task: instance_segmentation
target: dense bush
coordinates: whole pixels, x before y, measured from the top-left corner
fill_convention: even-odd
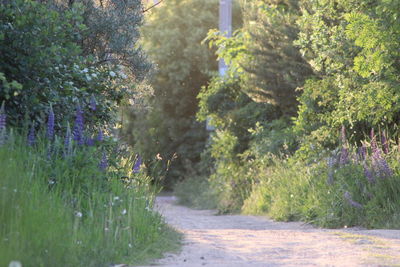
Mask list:
[[[64,9],[35,1],[19,0],[5,2],[0,8],[1,17],[0,40],[0,72],[4,74],[0,87],[0,102],[5,101],[9,110],[10,123],[20,127],[22,122],[27,117],[37,122],[44,122],[50,104],[52,104],[60,128],[62,122],[70,120],[73,116],[73,111],[78,104],[84,109],[88,109],[92,102],[96,102],[96,109],[91,111],[96,115],[87,123],[93,125],[115,124],[117,106],[129,95],[133,93],[135,81],[131,77],[141,77],[149,70],[139,51],[133,48],[137,40],[138,36],[131,32],[140,25],[141,20],[140,5],[137,1],[128,8],[124,6],[113,7],[112,5],[102,9],[102,13],[107,14],[107,21],[117,17],[122,18],[116,11],[131,12],[133,7],[137,12],[131,15],[131,24],[116,27],[115,23],[109,23],[109,27],[102,27],[102,35],[94,29],[95,20],[93,12],[100,12],[100,8],[95,8],[86,1],[84,5],[78,2]],[[13,83],[18,86],[9,87],[6,83]],[[132,64],[134,60],[142,62],[141,64]],[[108,32],[113,32],[113,36],[107,36]],[[130,34],[121,39],[129,30]],[[132,15],[138,18],[132,20]],[[118,44],[124,48],[117,48]]]
[[[361,140],[370,128],[386,125],[391,129],[399,120],[399,93],[398,80],[399,74],[397,41],[399,34],[398,22],[394,20],[398,13],[398,9],[392,9],[393,1],[378,2],[374,1],[322,1],[317,0],[301,2],[305,11],[298,21],[300,32],[297,44],[317,75],[314,79],[308,80],[304,86],[300,99],[299,114],[296,120],[296,130],[304,139],[305,145],[312,143],[326,147],[335,145],[341,125],[345,125],[352,129],[352,140],[357,141]]]

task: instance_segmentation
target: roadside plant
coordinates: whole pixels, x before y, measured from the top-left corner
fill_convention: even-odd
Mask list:
[[[34,122],[31,122],[31,126],[29,131],[27,139],[27,143],[29,146],[33,146],[34,145],[36,141],[35,130],[35,126]]]
[[[49,140],[53,140],[54,136],[55,118],[55,116],[52,105],[50,105],[49,110],[47,124],[47,130],[46,135]]]

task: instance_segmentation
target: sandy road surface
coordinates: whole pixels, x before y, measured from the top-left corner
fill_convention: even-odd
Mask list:
[[[272,266],[400,266],[400,230],[366,230],[352,229],[334,230],[320,229],[301,223],[292,223],[274,222],[263,217],[235,215],[216,216],[215,211],[205,210],[194,210],[181,206],[174,205],[174,197],[164,197],[157,197],[156,208],[163,214],[167,222],[178,230],[184,233],[184,244],[181,252],[176,255],[168,254],[162,259],[157,261],[152,265],[167,266],[187,266],[232,267],[247,266],[251,267]]]

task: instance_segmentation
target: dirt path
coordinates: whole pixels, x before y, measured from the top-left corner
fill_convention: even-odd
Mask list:
[[[183,249],[178,255],[170,254],[153,264],[164,266],[200,266],[231,267],[248,266],[252,267],[265,266],[400,266],[400,230],[369,230],[350,229],[336,230],[318,229],[306,224],[274,222],[263,217],[235,215],[215,216],[215,211],[205,210],[194,210],[181,206],[174,205],[175,197],[158,197],[156,207],[165,217],[167,222],[185,235]]]

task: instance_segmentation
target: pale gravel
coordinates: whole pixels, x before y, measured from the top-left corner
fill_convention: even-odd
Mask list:
[[[301,266],[400,266],[400,230],[331,229],[320,229],[307,224],[296,222],[275,222],[264,217],[258,216],[228,215],[216,215],[216,211],[210,210],[195,210],[175,204],[176,198],[169,196],[157,197],[156,208],[164,217],[167,223],[185,235],[181,252],[177,254],[166,254],[164,258],[154,262],[151,266],[178,267],[194,267],[198,266],[215,267],[232,267]]]

